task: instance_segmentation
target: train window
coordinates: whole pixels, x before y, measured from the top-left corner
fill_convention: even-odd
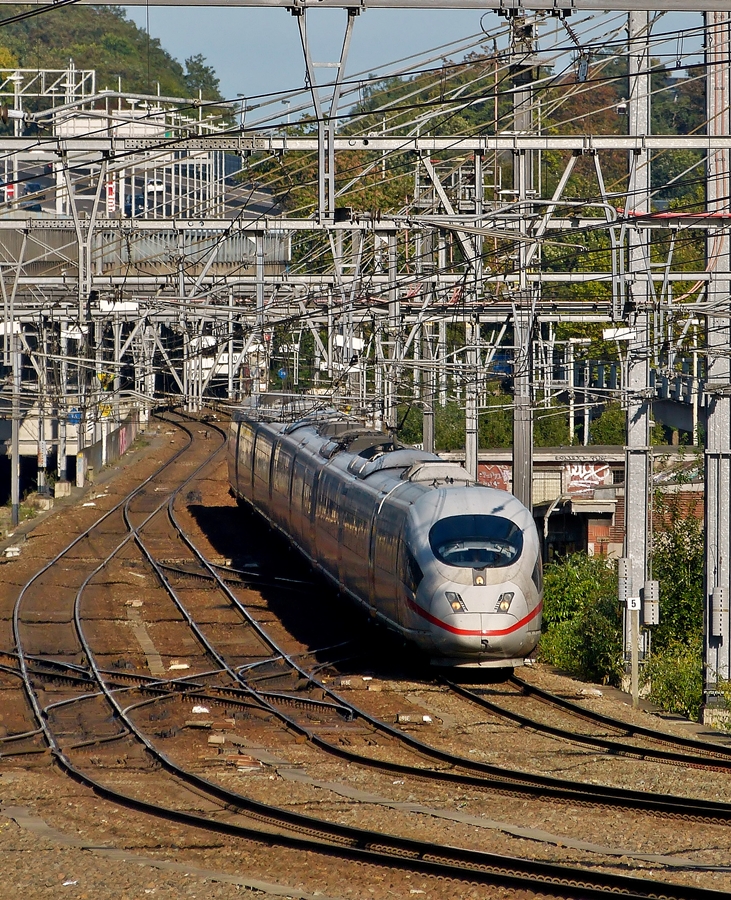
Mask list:
[[[490,568],[498,568],[510,565],[520,556],[523,546],[523,537],[521,529],[509,519],[497,516],[477,515],[465,515],[445,518],[435,523],[430,530],[429,539],[432,550],[437,558],[445,564],[457,567]]]
[[[249,459],[253,448],[253,435],[250,429],[245,425],[239,429],[239,455]]]
[[[302,512],[304,517],[311,518],[312,514],[312,495],[314,479],[313,472],[304,469],[302,479]]]
[[[539,594],[543,591],[543,582],[542,563],[540,557],[538,557],[532,573],[532,579]]]
[[[292,456],[289,450],[278,444],[275,450],[272,477],[273,487],[274,491],[284,496],[289,497],[289,491]]]
[[[258,434],[256,438],[255,447],[255,460],[254,469],[257,477],[268,483],[269,482],[271,451],[271,445],[266,436],[262,434]]]
[[[390,574],[394,574],[397,572],[399,541],[398,537],[399,523],[382,520],[376,530],[374,546],[376,567]]]
[[[420,566],[408,546],[404,545],[405,560],[406,566],[405,565],[406,585],[415,593],[424,576]]]

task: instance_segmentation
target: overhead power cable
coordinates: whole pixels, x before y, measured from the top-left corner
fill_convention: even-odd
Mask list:
[[[80,0],[56,0],[42,7],[38,7],[0,20],[0,27],[22,21],[29,18],[52,12],[60,8],[75,4],[80,2]]]

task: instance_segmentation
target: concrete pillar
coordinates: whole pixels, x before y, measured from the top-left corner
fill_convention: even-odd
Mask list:
[[[705,608],[706,715],[713,708],[717,682],[731,677],[731,635],[728,611],[728,603],[731,590],[731,520],[729,516],[731,493],[731,367],[728,353],[731,339],[728,315],[707,317],[707,375],[705,399],[707,421],[705,456],[705,517],[706,547],[704,584]],[[731,131],[731,81],[729,63],[731,48],[731,16],[727,13],[706,13],[707,112],[709,137],[727,137]],[[707,300],[711,306],[727,311],[731,287],[731,243],[727,225],[708,231],[707,244],[708,269],[710,277],[707,289]],[[729,150],[709,151],[707,174],[707,204],[709,214],[729,212],[729,193],[731,186]]]

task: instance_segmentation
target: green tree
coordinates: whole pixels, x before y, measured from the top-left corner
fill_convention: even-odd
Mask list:
[[[197,96],[200,90],[203,100],[219,100],[223,98],[220,92],[220,81],[215,72],[214,68],[206,64],[206,58],[201,54],[197,54],[186,59],[185,64],[186,72],[184,77],[186,86],[190,95]]]
[[[455,451],[464,450],[466,441],[466,424],[464,408],[458,402],[451,402],[442,407],[438,405],[435,409],[435,442],[437,450],[448,451]]]
[[[601,445],[626,445],[626,413],[619,403],[609,403],[599,417],[590,424],[590,443]]]
[[[2,27],[2,44],[7,52],[3,57],[2,65],[14,64],[24,68],[66,68],[71,58],[78,69],[96,69],[98,88],[115,88],[121,76],[124,88],[131,91],[155,91],[159,82],[162,95],[182,97],[189,95],[183,66],[163,49],[159,40],[151,37],[127,18],[123,9],[115,7],[67,6],[57,10],[50,9],[42,15]],[[3,18],[26,8],[21,5],[3,6]]]
[[[688,642],[683,640],[671,640],[663,647],[652,652],[643,669],[643,683],[649,687],[649,698],[665,711],[697,719],[701,710],[703,699],[703,651],[701,637],[696,637]]]
[[[479,419],[479,446],[485,448],[502,448],[512,446],[513,436],[513,424],[512,397],[505,394],[500,393],[488,397],[488,408],[481,411]]]
[[[583,553],[576,553],[546,566],[544,576],[543,633],[540,644],[541,658],[581,678],[617,684],[622,673],[621,621],[618,600],[616,565],[604,557],[590,557]]]
[[[563,446],[569,444],[568,415],[566,408],[562,406],[538,407],[534,415],[534,447],[554,447]]]
[[[702,521],[694,515],[690,514],[682,501],[682,494],[668,494],[657,492],[654,499],[655,510],[653,518],[656,524],[653,544],[652,565],[653,576],[660,582],[660,602],[661,606],[660,625],[654,629],[653,646],[658,650],[668,647],[676,640],[688,645],[701,638],[703,625],[703,594],[704,538]]]
[[[398,434],[398,439],[403,443],[408,445],[421,443],[423,440],[423,409],[415,404],[407,405],[402,403],[398,410],[398,421],[400,426]]]
[[[698,717],[703,699],[703,593],[704,539],[702,522],[689,510],[681,491],[673,493],[656,493],[654,501],[655,530],[652,557],[652,574],[660,583],[660,624],[653,629],[652,653],[643,670],[643,681],[649,688],[650,699],[666,711],[693,717]],[[685,479],[677,478],[678,486],[682,487]]]

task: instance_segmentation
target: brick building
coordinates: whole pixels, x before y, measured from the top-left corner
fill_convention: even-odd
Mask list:
[[[534,448],[533,513],[544,547],[544,559],[549,560],[554,556],[582,550],[592,554],[621,557],[623,549],[625,519],[624,498],[624,478],[625,456],[623,447],[598,445],[551,448]],[[662,493],[676,496],[686,514],[703,517],[702,463],[691,449],[674,447],[654,447],[653,452],[653,485]],[[510,492],[512,485],[512,451],[508,449],[479,451],[478,481]],[[464,453],[442,453],[445,458],[463,462]]]

